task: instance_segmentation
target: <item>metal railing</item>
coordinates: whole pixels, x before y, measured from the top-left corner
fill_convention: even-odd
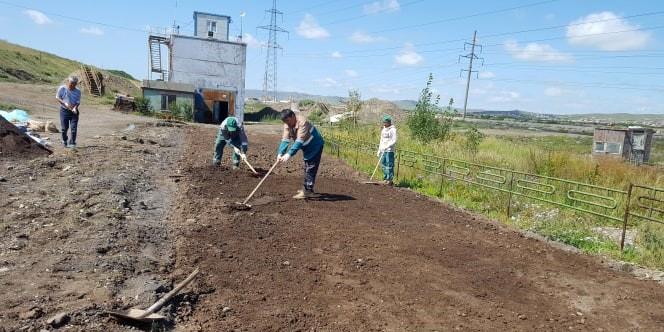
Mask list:
[[[501,192],[507,195],[506,211],[507,217],[511,217],[512,198],[515,196],[551,204],[555,206],[610,220],[624,223],[620,246],[622,251],[624,244],[624,239],[628,221],[637,219],[664,224],[664,189],[632,184],[625,190],[558,178],[534,174],[457,159],[420,153],[397,148],[395,154],[396,180],[407,178],[411,180],[415,177],[426,180],[431,185],[438,184],[438,196],[442,195],[445,182],[450,181],[489,190]],[[374,156],[379,144],[348,138],[323,132],[328,152],[340,158],[342,153],[358,167],[360,154]]]

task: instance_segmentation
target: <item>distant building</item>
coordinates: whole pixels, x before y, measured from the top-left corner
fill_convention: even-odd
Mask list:
[[[194,100],[194,86],[190,84],[186,84],[151,80],[143,80],[143,84],[141,88],[143,93],[143,97],[149,99],[154,110],[168,110],[168,105],[172,103],[187,103],[193,106]]]
[[[168,36],[154,35],[149,35],[150,72],[160,74],[163,81],[193,85],[195,94],[194,103],[194,118],[200,122],[210,122],[219,123],[229,116],[237,116],[242,122],[244,115],[245,83],[246,71],[246,53],[247,47],[245,43],[229,40],[229,24],[232,22],[230,16],[198,12],[194,12],[194,36],[186,36],[175,33]],[[167,66],[163,65],[161,50],[162,45],[168,49]]]
[[[620,157],[631,162],[638,164],[644,163],[649,161],[650,154],[653,141],[654,130],[648,128],[638,127],[617,128],[609,127],[598,127],[594,131],[592,155]]]

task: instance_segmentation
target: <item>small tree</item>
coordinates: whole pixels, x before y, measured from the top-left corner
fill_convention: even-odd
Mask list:
[[[355,127],[357,124],[357,114],[361,109],[362,105],[361,96],[360,92],[357,90],[349,90],[349,100],[347,106],[347,111],[352,113],[353,123]]]
[[[486,136],[475,127],[471,127],[465,134],[465,148],[470,154],[474,156],[478,152],[479,146],[485,137]]]
[[[435,140],[445,140],[451,135],[452,121],[452,117],[455,112],[451,108],[454,99],[450,99],[447,109],[442,109],[438,106],[440,99],[439,95],[434,96],[431,90],[431,86],[433,79],[433,75],[429,74],[426,86],[422,91],[414,111],[409,114],[406,124],[409,128],[413,136],[420,141],[426,143]]]
[[[183,120],[186,121],[193,121],[193,108],[191,103],[189,102],[178,102],[178,113]]]

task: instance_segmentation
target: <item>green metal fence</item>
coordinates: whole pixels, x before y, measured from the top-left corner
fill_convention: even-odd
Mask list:
[[[655,188],[632,184],[626,189],[609,188],[581,182],[533,174],[456,159],[420,153],[397,148],[395,155],[396,179],[426,178],[429,183],[438,182],[440,196],[446,181],[451,181],[489,190],[501,192],[507,194],[506,213],[510,217],[513,196],[520,197],[555,205],[563,209],[568,209],[618,222],[623,222],[623,233],[621,241],[621,251],[624,244],[624,235],[629,221],[638,222],[637,219],[664,224],[664,189]],[[349,160],[357,167],[370,167],[370,164],[360,165],[360,155],[375,155],[379,144],[346,138],[328,133],[324,133],[327,149],[330,154]]]

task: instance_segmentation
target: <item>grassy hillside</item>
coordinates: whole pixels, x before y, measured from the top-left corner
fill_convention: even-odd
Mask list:
[[[78,62],[49,53],[25,47],[0,40],[0,82],[28,83],[31,84],[39,83],[44,84],[58,84],[71,74],[78,70],[80,66]],[[135,96],[140,94],[140,83],[134,79],[132,76],[121,70],[101,70],[104,77],[104,83],[110,104],[113,98],[112,93],[118,93],[129,94]]]
[[[3,41],[0,41],[0,82],[6,82],[29,83],[49,83],[56,84],[60,82],[80,66],[77,62],[48,53],[39,51]]]

